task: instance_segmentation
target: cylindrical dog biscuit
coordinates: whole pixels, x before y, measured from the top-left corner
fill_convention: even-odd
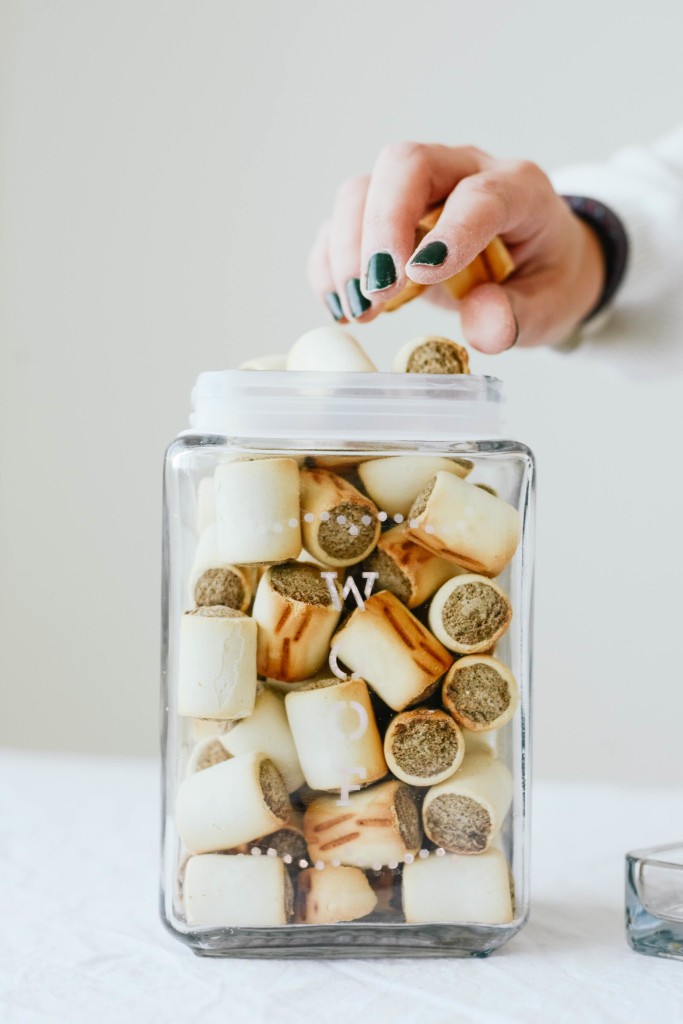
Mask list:
[[[426,698],[433,690],[438,680],[452,664],[452,656],[394,595],[387,591],[380,591],[365,601],[364,609],[357,608],[334,636],[332,644],[333,654],[368,684],[393,710],[400,711]]]
[[[180,627],[178,714],[195,718],[232,719],[245,717],[253,711],[256,692],[256,652],[257,630],[255,621],[238,611],[223,606],[201,607],[182,616]]]
[[[303,545],[314,558],[328,565],[339,567],[355,564],[367,556],[376,544],[381,528],[377,510],[373,503],[344,478],[325,469],[311,468],[301,470],[301,498]]]
[[[282,697],[266,687],[257,695],[253,713],[235,724],[231,730],[219,739],[225,750],[232,755],[259,751],[269,757],[280,771],[288,791],[292,793],[304,783],[304,776],[300,766],[295,745],[289,725]]]
[[[363,564],[364,570],[378,573],[375,590],[388,590],[409,608],[417,607],[430,597],[444,582],[459,574],[466,572],[455,564],[437,556],[411,540],[406,533],[405,523],[387,531],[380,536],[377,546]]]
[[[273,762],[262,753],[249,753],[234,757],[185,778],[179,785],[176,804],[176,829],[182,841],[191,853],[201,853],[228,850],[273,832],[282,827],[288,820],[292,810],[285,784]]]
[[[188,763],[186,775],[190,775],[213,766],[213,765],[229,759],[232,755],[226,751],[218,736],[208,736],[197,741],[193,746]]]
[[[258,357],[254,357],[240,364],[239,369],[246,370],[283,371],[287,369],[287,356],[284,354],[267,354]]]
[[[254,621],[258,624],[258,670],[261,675],[287,682],[293,682],[309,678],[317,673],[327,661],[330,641],[341,614],[341,589],[337,581],[328,582],[321,574],[321,568],[310,563],[291,561],[268,568],[259,582],[252,612]],[[334,582],[338,599],[335,608],[330,585]]]
[[[367,684],[361,679],[340,680],[333,677],[288,694],[285,698],[286,710],[305,780],[311,788],[326,791],[339,791],[350,784],[368,785],[384,777],[388,772]]]
[[[439,857],[431,856],[425,859],[417,859],[403,868],[403,905],[406,923],[413,924],[453,923],[490,924],[502,924],[512,922],[513,914],[508,866],[500,850],[492,849],[476,857],[461,857],[454,854]]]
[[[233,928],[238,927],[267,927],[285,925],[293,914],[293,895],[291,882],[282,861],[276,857],[255,857],[247,855],[204,854],[189,858],[185,871],[183,891],[187,923],[193,927]]]
[[[400,514],[407,516],[413,503],[417,497],[438,472],[451,473],[462,478],[466,477],[473,467],[473,463],[463,459],[449,459],[442,457],[419,455],[400,455],[364,461],[358,466],[358,473],[365,489],[379,510],[385,511],[391,517]]]
[[[392,773],[402,781],[414,786],[431,786],[450,777],[461,764],[465,753],[465,744],[460,730],[452,718],[441,709],[417,708],[397,715],[390,724],[385,735],[384,750],[387,763]]]
[[[444,706],[459,725],[475,733],[498,729],[512,718],[519,703],[519,690],[516,680],[508,668],[495,657],[484,655],[473,655],[457,660],[446,675],[442,693]]]
[[[277,562],[297,557],[301,549],[299,486],[299,467],[294,458],[265,458],[234,461],[217,467],[215,473],[216,518],[218,550],[221,557],[230,564],[245,564]]]
[[[460,654],[475,654],[490,650],[507,629],[512,617],[512,609],[508,597],[496,582],[484,576],[472,574],[462,574],[444,583],[434,596],[429,609],[429,625],[435,636],[449,649]]]
[[[474,572],[493,577],[498,575],[510,561],[516,551],[520,534],[520,518],[516,508],[500,499],[450,473],[438,472],[419,494],[410,510],[408,532],[412,539],[436,554]]]
[[[493,837],[497,834],[510,806],[513,787],[510,772],[502,762],[485,754],[473,754],[465,758],[461,766],[452,777],[427,791],[422,810],[423,822],[426,834],[440,847],[458,854],[478,854],[487,849]]]
[[[421,840],[421,829],[415,795],[409,787],[400,782],[393,780],[350,794],[347,804],[341,805],[336,796],[319,797],[310,804],[304,815],[304,833],[312,861],[328,864],[334,862],[353,866],[369,868],[402,861],[408,853],[413,855],[418,851]]]
[[[429,374],[469,374],[469,359],[467,349],[450,339],[440,336],[427,335],[416,338],[408,342],[398,351],[393,364],[393,371],[398,372]]]
[[[327,865],[323,870],[308,867],[298,875],[295,903],[295,919],[298,924],[328,924],[357,920],[371,913],[377,904],[377,899],[363,871],[356,867]]]
[[[329,325],[316,328],[302,335],[294,344],[288,353],[286,367],[289,371],[307,371],[376,372],[376,368],[355,338],[339,326]]]
[[[189,587],[191,600],[197,607],[216,605],[223,605],[244,612],[248,610],[253,596],[254,584],[254,571],[252,567],[241,567],[226,562],[218,553],[216,527],[215,523],[204,529],[199,538],[190,577]]]

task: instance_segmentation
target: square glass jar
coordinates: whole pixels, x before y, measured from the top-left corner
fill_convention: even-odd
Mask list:
[[[643,954],[683,960],[683,843],[679,842],[630,852],[626,857],[626,928],[628,941],[634,950]]]
[[[192,425],[168,447],[164,480],[162,679],[164,772],[161,915],[168,929],[198,954],[217,956],[486,956],[516,934],[528,916],[528,800],[534,462],[528,447],[500,437],[501,384],[493,378],[407,374],[227,371],[200,375],[194,391]]]

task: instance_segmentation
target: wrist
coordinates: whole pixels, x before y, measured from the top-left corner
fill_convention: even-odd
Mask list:
[[[595,274],[595,244],[597,244],[601,255],[602,273],[602,285],[594,304],[588,308],[581,319],[582,323],[593,318],[610,304],[616,294],[625,274],[628,260],[628,237],[622,221],[607,205],[585,196],[561,196],[585,230],[584,237],[587,241],[586,256],[589,264],[587,274]]]

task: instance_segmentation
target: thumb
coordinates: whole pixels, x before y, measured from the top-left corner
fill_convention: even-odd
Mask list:
[[[533,278],[513,278],[504,284],[487,283],[477,286],[460,301],[460,311],[462,327],[467,343],[480,352],[488,354],[498,354],[511,348],[518,343],[526,347],[551,342],[557,312],[552,309],[551,291],[539,279],[537,272]]]

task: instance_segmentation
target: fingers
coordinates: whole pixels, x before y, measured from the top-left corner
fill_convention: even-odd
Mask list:
[[[462,179],[453,190],[434,229],[427,234],[408,262],[407,273],[411,280],[428,285],[446,280],[467,265],[498,235],[503,235],[508,242],[527,241],[541,226],[549,203],[554,202],[556,197],[546,176],[532,162],[494,162],[482,171]]]
[[[329,257],[330,222],[326,221],[321,225],[310,253],[307,266],[307,275],[310,287],[325,304],[330,315],[339,323],[347,323],[339,295],[336,290]]]
[[[385,302],[396,296],[407,284],[405,266],[414,249],[416,227],[427,209],[448,194],[460,179],[479,170],[489,158],[479,151],[468,147],[452,148],[443,146],[401,143],[385,147],[378,157],[370,179],[366,197],[362,229],[361,264],[363,271],[363,291],[375,304]]]
[[[336,193],[330,226],[328,254],[335,292],[339,297],[344,314],[347,319],[364,322],[372,320],[377,311],[373,313],[371,301],[361,291],[360,255],[364,209],[370,180],[369,176],[348,179],[342,184]]]
[[[562,336],[562,324],[558,322],[558,290],[556,281],[546,280],[544,271],[536,271],[533,276],[514,278],[502,285],[492,283],[479,285],[460,301],[460,313],[462,329],[468,344],[484,354],[498,354],[518,344],[524,347],[546,344]]]

